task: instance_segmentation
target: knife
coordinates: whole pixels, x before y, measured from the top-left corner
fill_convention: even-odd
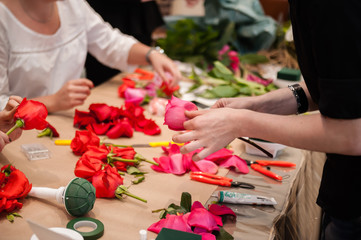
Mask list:
[[[30,220],[26,220],[37,238],[32,237],[31,239],[34,240],[38,239],[41,240],[47,240],[51,239],[52,240],[82,240],[83,238],[81,234],[71,229],[65,228],[47,228],[34,222]]]
[[[182,143],[178,143],[166,141],[162,141],[158,142],[151,142],[144,144],[140,144],[122,145],[114,144],[115,146],[130,147],[137,148],[152,147],[156,147],[169,146],[169,143],[174,144],[176,144],[180,146],[185,145]],[[55,145],[70,145],[72,140],[66,140],[62,139],[64,140],[56,140],[54,141]],[[112,144],[110,143],[103,143],[106,144]]]

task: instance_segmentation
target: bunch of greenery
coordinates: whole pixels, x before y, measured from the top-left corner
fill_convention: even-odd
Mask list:
[[[244,78],[235,76],[232,71],[228,69],[225,65],[218,61],[215,61],[213,69],[204,75],[197,75],[195,71],[193,71],[190,77],[194,81],[194,85],[189,89],[189,92],[193,92],[201,86],[209,86],[206,90],[198,92],[196,95],[201,97],[210,99],[215,98],[229,97],[246,96],[261,95],[278,88],[272,83],[266,86],[258,83],[246,80]]]
[[[166,37],[157,40],[157,45],[164,49],[168,56],[173,59],[188,63],[192,63],[205,70],[213,61],[217,60],[218,52],[227,42],[227,34],[220,35],[219,31],[215,30],[212,26],[203,26],[197,23],[192,19],[188,18],[179,20],[172,24],[170,24],[167,30]]]

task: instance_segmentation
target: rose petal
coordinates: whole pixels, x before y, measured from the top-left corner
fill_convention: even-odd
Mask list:
[[[218,165],[211,161],[205,160],[201,160],[196,162],[194,161],[191,162],[193,163],[192,166],[190,168],[191,171],[196,172],[198,171],[203,172],[214,174],[216,174],[218,171]]]
[[[233,167],[234,168],[240,172],[245,174],[249,172],[249,169],[247,165],[246,161],[235,155],[233,155],[227,159],[220,162],[219,161],[219,166],[229,168]]]
[[[219,231],[219,226],[218,228],[217,223],[215,220],[213,216],[207,209],[203,208],[195,208],[194,210],[193,208],[188,219],[188,224],[192,227],[197,227],[205,229],[209,232],[215,231]]]
[[[161,219],[161,220],[153,224],[146,230],[158,233],[160,232],[162,228],[167,228],[181,231],[188,232],[192,233],[192,230],[188,223],[187,224],[190,213],[186,213],[188,214],[180,215],[174,215],[168,214],[165,219]]]

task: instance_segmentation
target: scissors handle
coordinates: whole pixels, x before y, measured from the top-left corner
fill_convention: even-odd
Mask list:
[[[251,168],[267,176],[279,181],[282,181],[282,176],[280,176],[262,167],[261,165],[257,164],[251,164]]]
[[[230,187],[233,180],[229,178],[211,174],[207,173],[199,172],[191,172],[190,174],[190,178],[197,181],[206,183],[213,184],[217,185]]]
[[[294,167],[297,165],[293,163],[292,162],[282,161],[277,161],[261,160],[256,160],[255,162],[260,165],[263,166],[272,166],[289,167]]]

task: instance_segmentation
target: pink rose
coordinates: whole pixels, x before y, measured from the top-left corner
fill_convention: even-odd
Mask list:
[[[194,104],[190,102],[179,99],[173,96],[172,96],[171,100],[169,100],[165,110],[165,116],[164,125],[168,125],[168,128],[172,130],[180,131],[181,130],[185,130],[183,124],[188,119],[185,115],[184,113],[187,109],[187,111],[191,111],[198,110],[197,106]]]
[[[146,90],[139,88],[127,88],[124,93],[125,101],[127,103],[133,103],[136,105],[140,105],[143,101],[147,93]]]

